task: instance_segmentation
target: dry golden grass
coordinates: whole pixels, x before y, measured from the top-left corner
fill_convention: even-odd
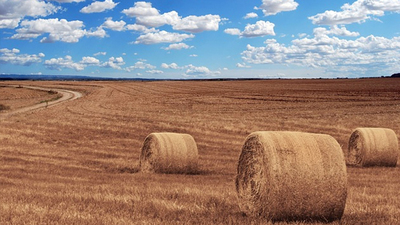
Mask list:
[[[258,130],[297,131],[328,134],[334,137],[343,149],[347,149],[349,136],[355,127],[387,127],[400,134],[400,79],[366,79],[362,80],[281,80],[259,81],[187,82],[179,81],[159,82],[1,82],[0,84],[32,85],[77,90],[85,93],[84,97],[49,108],[23,114],[14,115],[0,122],[0,224],[230,224],[263,224],[265,220],[246,217],[239,209],[234,180],[238,161],[244,138],[251,133]],[[390,168],[348,168],[348,197],[341,224],[399,224],[400,196],[400,166]],[[189,133],[195,138],[199,153],[199,173],[194,175],[158,174],[138,174],[140,153],[144,138],[150,133],[159,131],[183,133]],[[15,106],[11,101],[5,105]]]

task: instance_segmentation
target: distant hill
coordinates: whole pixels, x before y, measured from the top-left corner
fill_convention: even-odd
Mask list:
[[[390,77],[400,78],[400,73],[396,73],[397,74],[394,74]]]
[[[153,79],[130,78],[112,78],[96,77],[86,76],[66,75],[29,75],[9,74],[0,74],[0,80],[67,80],[71,81],[72,80],[81,80],[79,81],[86,80],[136,80],[140,81],[153,80]]]

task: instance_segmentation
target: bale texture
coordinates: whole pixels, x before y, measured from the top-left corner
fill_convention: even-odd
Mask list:
[[[340,146],[334,138],[328,135],[296,132],[283,132],[261,131],[250,134],[246,139],[241,152],[237,169],[236,186],[240,209],[249,216],[260,216],[273,221],[291,221],[295,220],[308,221],[333,221],[342,218],[347,195],[347,176],[344,156]]]
[[[396,167],[399,154],[398,143],[398,139],[394,131],[390,129],[384,128],[356,128],[352,133],[349,139],[349,142],[347,156],[347,164],[352,165],[363,167],[374,166],[385,166]]]
[[[188,134],[170,133],[164,132],[166,133],[152,133],[146,137],[141,151],[140,160],[140,165],[141,171],[146,172],[169,173],[193,173],[197,170],[198,158],[198,151],[196,143],[193,137]]]

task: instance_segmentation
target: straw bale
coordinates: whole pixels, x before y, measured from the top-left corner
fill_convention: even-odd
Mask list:
[[[341,218],[345,207],[347,192],[347,176],[344,156],[340,146],[334,138],[328,135],[296,132],[272,131],[259,131],[251,134],[247,137],[243,146],[237,169],[236,186],[240,209],[249,216],[261,216],[273,221],[282,221],[303,220],[333,221]]]
[[[189,134],[171,133],[165,132],[163,133],[152,133],[147,136],[142,147],[140,158],[140,165],[141,171],[146,172],[169,173],[192,173],[197,170],[198,158],[198,151],[196,143],[193,137]]]

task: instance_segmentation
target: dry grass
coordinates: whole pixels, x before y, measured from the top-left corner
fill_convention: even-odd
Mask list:
[[[399,157],[398,139],[394,131],[390,129],[384,128],[356,128],[352,133],[349,139],[349,145],[347,154],[348,156],[348,164],[352,165],[365,167],[370,166],[387,166],[394,167],[397,165],[398,155]]]
[[[400,79],[366,79],[362,80],[281,80],[259,81],[186,82],[0,82],[0,84],[33,85],[82,91],[85,96],[76,100],[38,111],[16,115],[0,121],[0,224],[218,224],[265,224],[265,220],[244,216],[239,208],[235,184],[236,168],[244,138],[251,133],[258,130],[297,131],[328,134],[334,137],[343,148],[347,149],[349,135],[355,127],[386,127],[400,134]],[[348,168],[348,197],[341,224],[399,224],[400,196],[400,166],[388,168]],[[144,137],[155,131],[188,133],[195,137],[198,149],[200,174],[190,175],[136,173],[139,169],[139,158]],[[17,91],[25,91],[21,89],[10,89],[18,97]],[[6,104],[13,108],[13,100],[10,99]]]
[[[142,172],[176,173],[181,173],[192,174],[196,173],[198,165],[198,151],[196,143],[193,137],[188,134],[182,134],[165,132],[163,133],[152,133],[146,137],[141,151],[140,160],[140,168]]]
[[[345,161],[342,150],[336,140],[328,135],[297,132],[285,132],[261,131],[250,134],[246,139],[239,159],[236,183],[241,209],[248,215],[264,217],[269,220],[278,221],[302,220],[313,221],[332,221],[341,219],[345,206],[347,190],[347,177]]]

